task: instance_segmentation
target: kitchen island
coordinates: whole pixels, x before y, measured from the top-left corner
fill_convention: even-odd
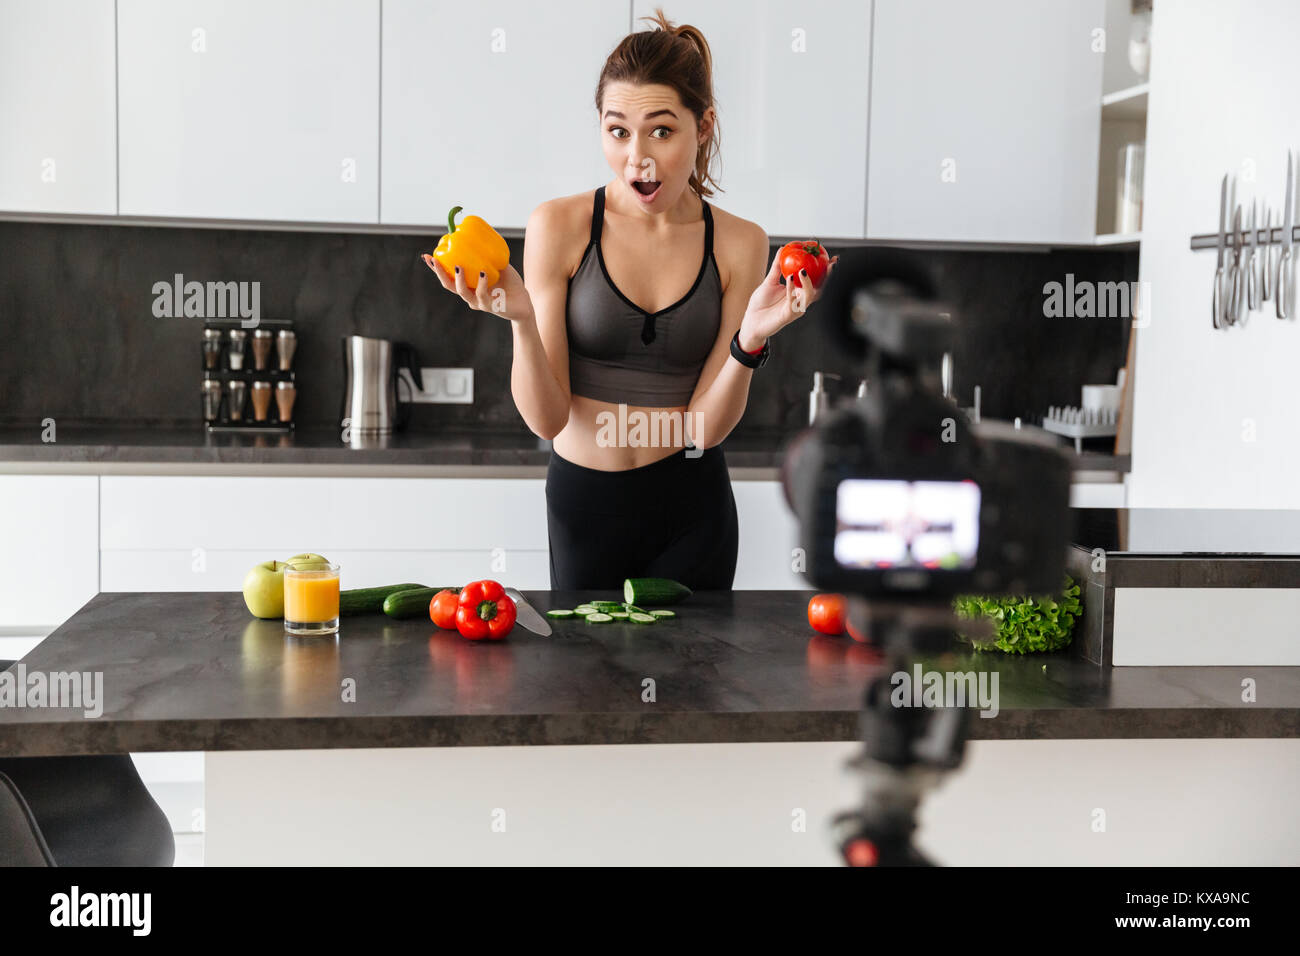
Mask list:
[[[857,780],[841,768],[854,752],[861,692],[882,661],[869,646],[810,632],[804,611],[810,591],[701,592],[679,607],[679,617],[647,626],[558,620],[547,638],[516,628],[505,642],[474,644],[423,621],[394,622],[377,615],[345,618],[338,638],[287,639],[279,622],[250,619],[237,592],[98,594],[21,662],[27,673],[102,673],[102,715],[46,707],[0,708],[0,753],[7,756],[205,750],[207,862],[655,862],[661,860],[831,862],[824,822],[855,799]],[[926,830],[940,859],[962,862],[944,853],[943,838],[978,820],[982,838],[961,840],[962,851],[997,855],[997,862],[1160,860],[1164,862],[1294,859],[1300,848],[1291,810],[1300,790],[1300,668],[1102,668],[1063,653],[1026,659],[964,651],[926,661],[926,668],[999,673],[996,716],[973,717],[966,766],[930,800]],[[1226,799],[1236,807],[1212,840],[1186,841],[1178,821],[1221,812]],[[615,594],[525,591],[539,611]],[[1125,835],[1108,840],[1090,829],[1089,814],[1101,806]],[[1256,703],[1242,702],[1242,678],[1256,682]],[[1032,846],[1019,843],[1021,831],[1040,834]],[[1004,800],[1020,809],[999,817]]]

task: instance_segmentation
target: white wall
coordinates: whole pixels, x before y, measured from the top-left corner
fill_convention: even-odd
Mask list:
[[[1300,4],[1292,0],[1181,0],[1156,5],[1152,31],[1152,58],[1145,174],[1145,204],[1140,279],[1149,283],[1150,325],[1138,331],[1130,507],[1300,508],[1300,322],[1276,320],[1271,312],[1253,314],[1245,328],[1215,331],[1210,321],[1210,299],[1215,262],[1213,251],[1191,252],[1189,236],[1217,229],[1220,178],[1228,171],[1239,175],[1238,199],[1256,196],[1279,210],[1283,202],[1286,148],[1300,148],[1300,82],[1295,71],[1296,44],[1300,42]],[[1255,182],[1242,181],[1253,163]]]

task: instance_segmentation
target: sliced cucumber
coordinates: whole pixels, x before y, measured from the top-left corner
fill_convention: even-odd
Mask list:
[[[624,599],[629,603],[637,602],[652,605],[661,605],[674,604],[690,596],[692,592],[688,587],[676,581],[662,578],[627,578],[624,585]]]
[[[598,611],[597,607],[587,604],[577,606],[573,609],[575,614],[585,616]]]
[[[623,603],[614,601],[592,601],[586,603],[591,606],[602,612],[608,613],[612,611],[619,611],[624,610]]]
[[[642,613],[647,613],[644,609],[633,604],[624,602],[621,606],[622,609],[629,612]]]
[[[632,612],[629,615],[630,622],[640,624],[653,624],[658,620],[655,616],[648,613]]]
[[[626,621],[629,617],[629,612],[625,611],[610,611],[609,614],[612,619],[619,621]]]
[[[571,618],[575,616],[575,612],[567,609],[551,609],[546,612],[547,616],[553,618]]]
[[[677,616],[675,611],[665,609],[658,609],[648,612],[656,618],[665,619],[675,618]]]
[[[600,612],[593,612],[595,613],[587,614],[585,620],[589,623],[606,623],[612,621],[613,619],[611,615]]]

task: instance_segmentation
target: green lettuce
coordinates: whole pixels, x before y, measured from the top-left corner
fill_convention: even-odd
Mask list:
[[[1022,654],[1057,650],[1068,646],[1072,639],[1075,621],[1082,616],[1082,607],[1079,600],[1080,588],[1067,574],[1061,595],[1057,598],[957,596],[953,604],[957,617],[965,619],[976,619],[982,616],[990,617],[995,623],[995,639],[990,642],[978,642],[964,634],[958,634],[979,649],[997,648],[1005,652]]]

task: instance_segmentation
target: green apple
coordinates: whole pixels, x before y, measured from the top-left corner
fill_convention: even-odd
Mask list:
[[[283,571],[290,565],[286,562],[271,560],[256,565],[246,574],[243,584],[243,596],[250,613],[259,618],[282,618],[284,613],[284,596]]]
[[[297,570],[321,570],[327,567],[330,563],[328,559],[318,554],[310,553],[304,553],[289,557],[285,563]]]

